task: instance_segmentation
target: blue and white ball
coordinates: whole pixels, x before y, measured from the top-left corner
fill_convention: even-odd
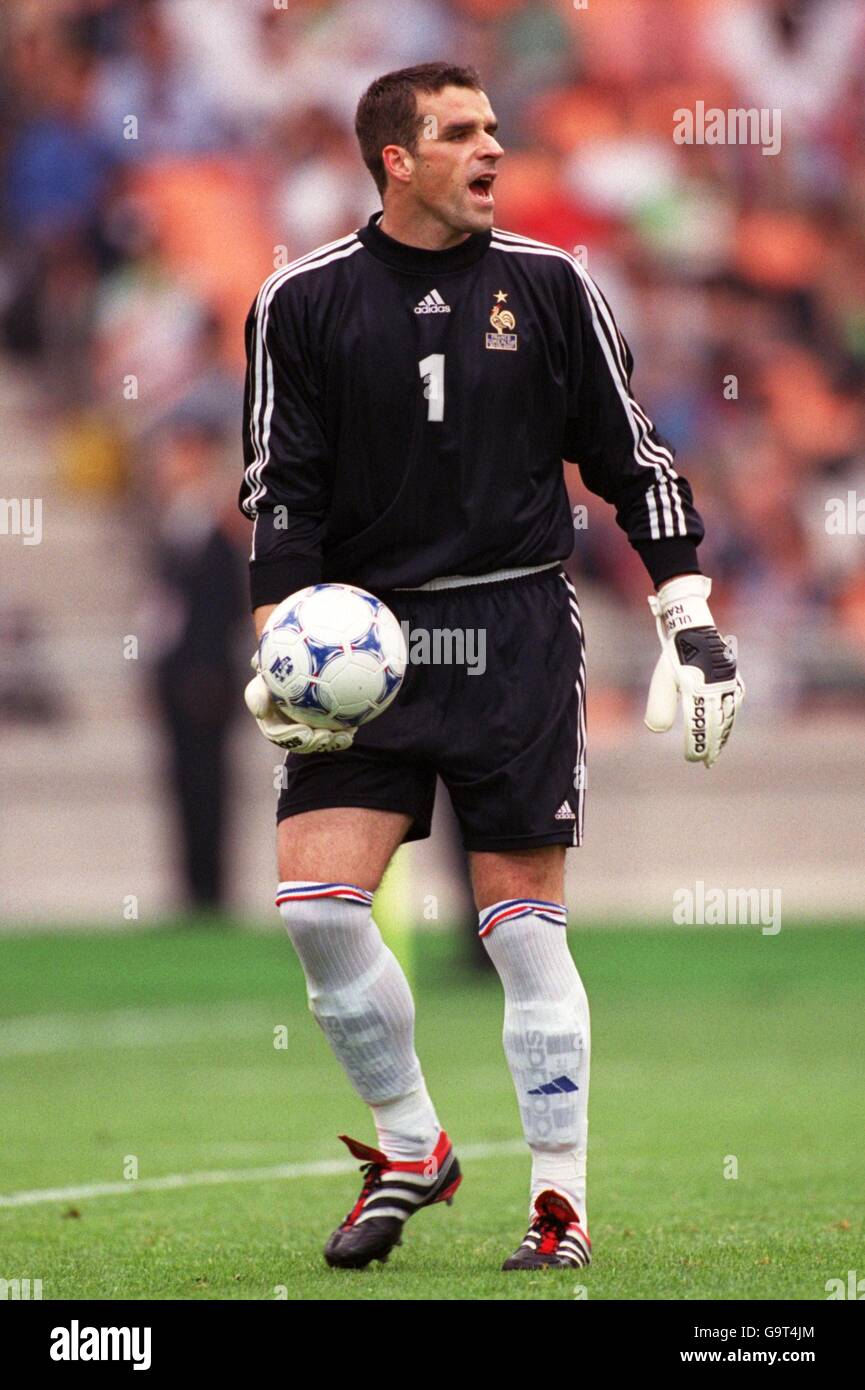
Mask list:
[[[300,590],[280,603],[268,619],[259,643],[259,670],[274,700],[301,723],[317,728],[336,730],[358,727],[381,714],[393,701],[403,681],[408,658],[404,635],[392,611],[372,594],[349,584],[321,583]]]

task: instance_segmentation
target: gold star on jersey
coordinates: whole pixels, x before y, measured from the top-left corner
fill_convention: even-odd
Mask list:
[[[490,315],[490,322],[495,332],[487,332],[485,336],[485,345],[487,349],[517,351],[518,335],[513,331],[516,327],[516,319],[514,313],[509,309],[501,307],[508,297],[506,292],[499,290],[494,294],[494,302]]]

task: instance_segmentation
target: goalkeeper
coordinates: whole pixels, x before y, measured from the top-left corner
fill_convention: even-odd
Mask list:
[[[394,705],[355,734],[315,732],[283,718],[256,674],[246,700],[263,733],[288,754],[278,806],[279,910],[305,973],[310,1007],[354,1091],[370,1106],[375,1145],[342,1136],[365,1170],[358,1201],[326,1242],[325,1258],[332,1266],[359,1267],[387,1258],[411,1215],[456,1193],[462,1174],[414,1051],[414,1002],[405,976],[371,918],[372,897],[398,845],[429,835],[437,776],[449,792],[469,859],[481,935],[504,991],[504,1044],[531,1163],[528,1231],[503,1266],[510,1270],[587,1265],[592,1257],[586,1208],[590,1027],[586,994],[566,940],[564,852],[582,840],[585,791],[585,658],[577,595],[562,567],[575,542],[561,459],[575,461],[588,488],[615,508],[618,524],[647,567],[661,652],[649,690],[645,721],[654,731],[670,728],[682,698],[686,759],[712,766],[729,738],[743,692],[732,650],[716,630],[696,552],[704,527],[669,447],[631,393],[632,358],[602,294],[577,261],[559,248],[493,226],[494,188],[503,152],[492,107],[474,70],[431,62],[375,80],[359,102],[355,126],[362,155],[382,196],[382,208],[363,226],[279,269],[264,283],[248,317],[242,509],[254,520],[250,591],[258,634],[279,601],[310,583],[344,581],[374,592],[413,630],[486,631],[487,662],[481,677],[455,665],[411,665]]]

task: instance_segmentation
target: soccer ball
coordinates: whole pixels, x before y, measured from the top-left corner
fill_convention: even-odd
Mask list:
[[[260,672],[275,702],[300,723],[335,731],[359,726],[378,716],[392,703],[402,683],[408,658],[405,641],[399,623],[391,610],[372,594],[349,584],[321,583],[303,589],[286,598],[270,616],[261,636],[258,652]]]

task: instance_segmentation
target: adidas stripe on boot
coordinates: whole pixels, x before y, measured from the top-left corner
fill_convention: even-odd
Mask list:
[[[503,1263],[502,1270],[533,1269],[548,1267],[585,1267],[591,1263],[591,1242],[587,1233],[582,1229],[578,1214],[564,1197],[550,1189],[541,1193],[535,1200],[532,1221],[527,1233],[517,1250]]]
[[[433,1152],[428,1158],[417,1161],[390,1161],[383,1152],[343,1135],[339,1136],[354,1157],[360,1159],[364,1180],[357,1202],[341,1224],[328,1239],[324,1251],[325,1260],[331,1267],[362,1268],[375,1259],[384,1263],[393,1247],[401,1243],[402,1227],[408,1218],[423,1207],[444,1201],[449,1205],[462,1179],[461,1171],[448,1136],[443,1130]]]

